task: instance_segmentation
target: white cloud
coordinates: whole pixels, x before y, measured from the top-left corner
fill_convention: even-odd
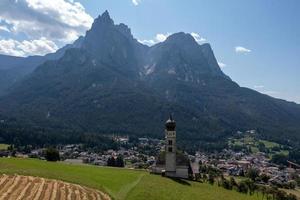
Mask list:
[[[226,63],[218,62],[219,67],[222,68],[226,67],[228,65],[224,64]]]
[[[191,34],[195,40],[196,42],[201,43],[205,42],[207,40],[205,38],[201,37],[198,33],[192,32]]]
[[[235,48],[235,52],[238,53],[250,53],[252,50],[246,48],[241,46],[236,46]]]
[[[86,31],[91,26],[93,19],[90,15],[86,13],[84,7],[80,3],[73,0],[0,0],[0,19],[11,27],[11,31],[17,34],[25,34],[30,40],[44,37],[51,40],[56,40],[62,42],[71,42]]]
[[[279,94],[279,92],[277,91],[262,91],[260,92],[268,95],[272,96],[276,95],[275,96]]]
[[[136,6],[142,1],[140,0],[132,0],[132,3]]]
[[[228,65],[224,64],[226,63],[218,62],[219,67],[222,68],[226,67]]]
[[[170,32],[166,33],[160,33],[156,34],[155,38],[147,40],[138,40],[140,43],[151,46],[157,43],[165,41],[172,33],[168,33]],[[193,38],[194,38],[197,43],[202,43],[206,41],[206,39],[200,36],[198,33],[192,32],[191,34]]]
[[[277,98],[286,99],[286,97],[284,95],[277,91],[269,90],[263,90],[258,92],[260,92],[260,93],[273,97]]]
[[[144,40],[138,40],[140,43],[151,46],[157,43],[165,41],[167,38],[167,37],[171,35],[171,33],[165,33],[167,34],[159,33],[157,34],[156,35],[154,39]]]
[[[151,46],[155,44],[156,42],[154,40],[150,39],[151,40],[138,40],[140,43]]]
[[[18,42],[14,40],[8,39],[10,40],[0,40],[0,52],[1,54],[12,55],[19,56],[23,56],[22,52],[18,50],[16,50],[16,47]]]
[[[10,31],[6,26],[2,25],[0,25],[0,31],[10,32]]]
[[[254,89],[260,90],[258,89],[262,89],[266,86],[260,85],[256,85],[255,84]]]
[[[259,92],[267,95],[275,97],[279,97],[280,93],[280,92],[272,90],[268,90],[264,85],[254,85],[253,88]]]
[[[158,34],[157,34],[155,38],[158,42],[162,42],[166,40],[169,35],[171,35],[171,33],[164,34],[160,33]]]
[[[20,42],[15,40],[10,39],[6,40],[0,40],[0,54],[4,54],[8,55],[19,56],[40,55],[44,55],[48,53],[55,52],[58,48],[54,42],[42,37],[42,38],[35,40],[25,40]]]

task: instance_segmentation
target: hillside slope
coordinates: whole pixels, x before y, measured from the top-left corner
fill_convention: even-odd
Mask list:
[[[34,71],[37,67],[43,63],[48,60],[56,60],[62,57],[67,49],[80,47],[83,38],[81,36],[80,38],[76,40],[73,44],[69,44],[58,50],[54,53],[50,53],[44,56],[38,56],[20,57],[4,55],[0,55],[0,96],[5,95],[12,86],[16,83],[23,80],[26,76]]]
[[[206,183],[200,183],[187,181],[177,182],[171,179],[162,177],[157,175],[152,175],[145,171],[140,171],[116,168],[90,166],[86,165],[74,165],[59,163],[50,163],[45,161],[25,159],[0,158],[0,174],[15,174],[35,176],[66,181],[67,182],[74,183],[107,192],[114,200],[141,200],[145,199],[150,200],[188,200],[192,199],[199,200],[217,200],[221,195],[223,200],[257,200],[262,198],[256,195],[251,196],[239,193],[234,191],[230,191],[220,187],[210,185]]]

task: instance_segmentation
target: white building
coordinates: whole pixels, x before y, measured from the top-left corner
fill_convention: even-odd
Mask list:
[[[152,173],[163,174],[168,177],[181,178],[188,178],[189,176],[189,160],[187,156],[177,151],[176,142],[176,123],[170,114],[170,118],[166,121],[165,126],[165,150],[159,155],[157,160],[155,166],[152,167]]]

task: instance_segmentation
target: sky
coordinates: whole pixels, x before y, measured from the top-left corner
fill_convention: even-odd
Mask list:
[[[191,33],[198,43],[210,43],[222,70],[241,86],[250,88],[277,98],[300,103],[300,0],[294,0],[167,0],[0,0],[0,54],[19,56],[40,55],[55,51],[64,45],[72,42],[90,28],[94,18],[106,10],[108,10],[115,23],[125,23],[130,27],[135,38],[144,44],[151,45],[165,40],[168,35],[181,31]]]

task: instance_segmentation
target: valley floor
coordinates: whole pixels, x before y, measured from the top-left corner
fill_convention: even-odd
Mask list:
[[[162,177],[157,175],[152,175],[145,171],[134,170],[115,168],[80,165],[76,165],[60,163],[52,163],[44,161],[29,159],[0,158],[0,174],[15,174],[42,177],[52,179],[56,179],[85,186],[103,191],[109,194],[113,199],[120,200],[126,199],[131,200],[141,200],[145,199],[150,200],[177,200],[175,199],[186,200],[194,199],[201,200],[216,200],[220,199],[225,200],[260,200],[261,196],[256,194],[251,196],[232,191],[226,190],[220,187],[214,186],[204,183],[185,181],[184,180],[180,181]]]

